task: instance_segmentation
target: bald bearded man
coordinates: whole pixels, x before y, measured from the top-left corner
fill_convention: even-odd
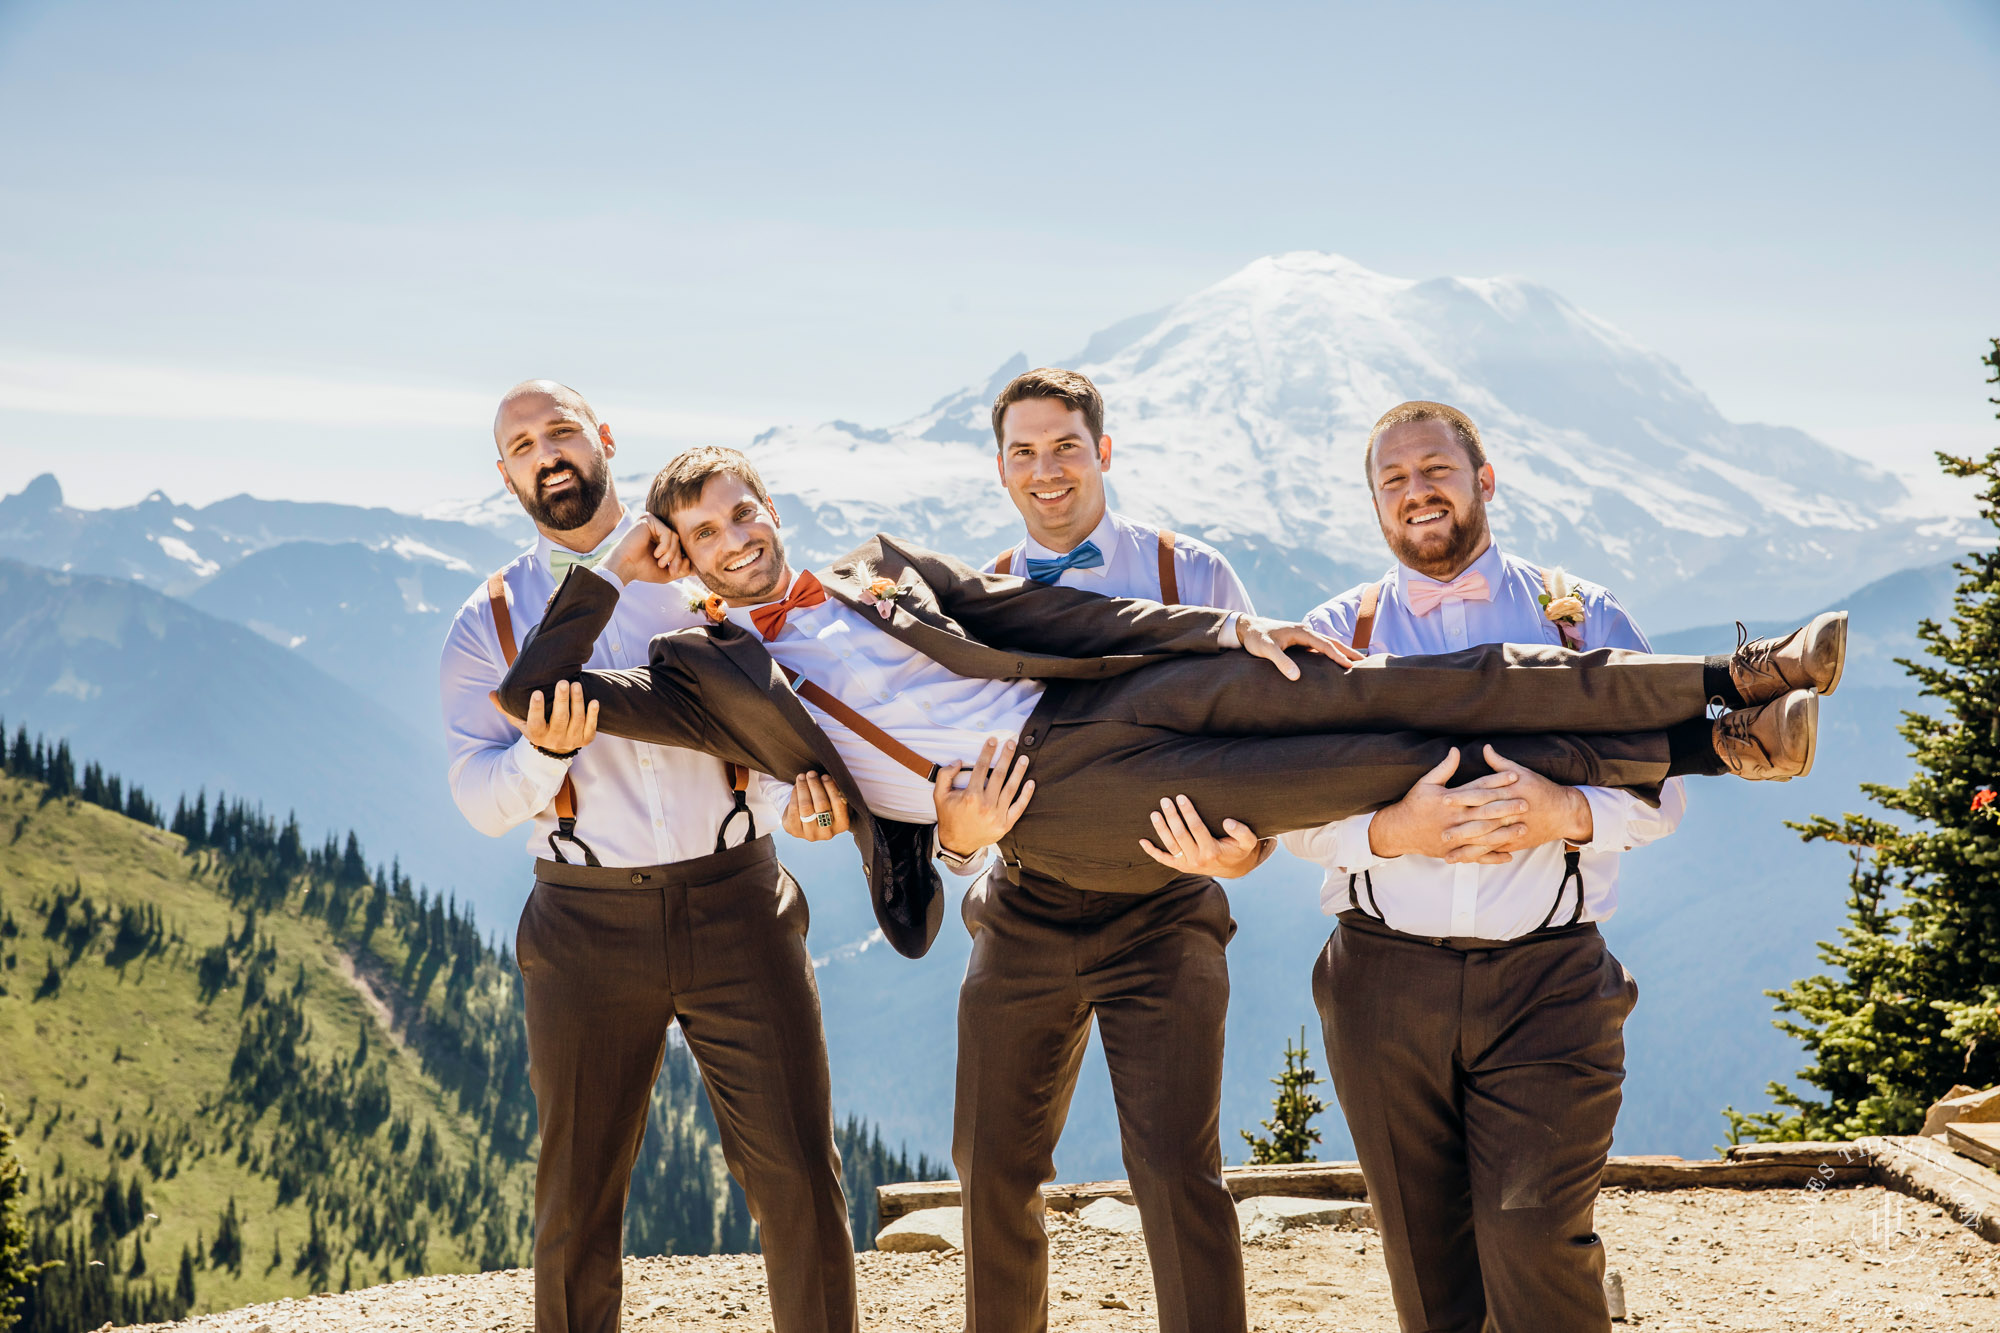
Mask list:
[[[541,379],[510,389],[495,418],[499,475],[538,528],[536,545],[478,587],[457,613],[443,652],[442,689],[453,795],[471,824],[494,837],[527,823],[536,883],[521,917],[516,950],[524,980],[531,1083],[540,1115],[534,1250],[538,1333],[601,1333],[618,1328],[622,1281],[622,1219],[669,1026],[677,1022],[707,1086],[726,1161],[758,1223],[777,1333],[850,1333],[858,1326],[852,1241],[833,1131],[826,1052],[800,889],[773,854],[774,810],[722,761],[690,750],[596,735],[596,710],[558,684],[519,723],[500,714],[490,698],[568,568],[595,566],[634,525],[609,475],[616,440],[578,393]],[[661,582],[624,598],[591,649],[590,664],[607,669],[643,667],[653,636],[698,623],[687,586]]]

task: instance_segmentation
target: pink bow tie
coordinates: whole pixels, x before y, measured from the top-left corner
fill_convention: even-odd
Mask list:
[[[1411,609],[1419,617],[1428,616],[1447,600],[1474,601],[1489,601],[1491,593],[1488,584],[1482,573],[1470,571],[1447,583],[1414,579],[1408,580],[1407,593]]]

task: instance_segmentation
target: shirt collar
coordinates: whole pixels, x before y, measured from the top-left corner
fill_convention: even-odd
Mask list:
[[[1119,535],[1114,513],[1108,507],[1099,523],[1084,540],[1094,543],[1107,563],[1093,570],[1077,570],[1071,572],[1106,577]],[[1030,534],[1023,539],[1023,559],[1059,559],[1066,553],[1054,551],[1040,543]]]
[[[1505,572],[1503,555],[1496,540],[1489,538],[1487,549],[1460,574],[1478,571],[1485,579],[1488,586],[1496,595],[1501,588]],[[1396,569],[1396,587],[1399,599],[1404,605],[1408,605],[1408,588],[1412,580],[1423,580],[1427,582],[1438,582],[1398,562]]]
[[[636,521],[636,517],[631,509],[622,506],[618,523],[602,542],[590,552],[577,554],[594,555],[608,551],[610,547],[620,540]],[[534,549],[535,563],[543,573],[553,576],[551,561],[555,545],[547,536],[539,533]]]

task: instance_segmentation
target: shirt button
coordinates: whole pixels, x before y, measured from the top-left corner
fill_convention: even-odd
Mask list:
[[[618,651],[622,651],[622,643],[617,643],[615,642],[611,645],[614,652]]]
[[[658,828],[663,827],[663,819],[656,818],[653,822],[655,827]]]
[[[650,758],[642,758],[639,765],[643,768],[650,768]]]

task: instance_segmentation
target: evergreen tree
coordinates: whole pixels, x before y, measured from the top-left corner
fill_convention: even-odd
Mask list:
[[[4,1102],[0,1100],[0,1331],[12,1327],[18,1314],[26,1288],[41,1271],[41,1266],[29,1263],[29,1236],[21,1211],[27,1192],[26,1178],[13,1152],[13,1132]]]
[[[192,1307],[196,1297],[195,1263],[193,1254],[188,1247],[184,1245],[179,1264],[175,1288],[175,1299],[182,1307]]]
[[[1852,814],[1795,825],[1806,841],[1836,843],[1852,849],[1847,918],[1838,942],[1821,942],[1820,958],[1839,973],[1813,976],[1774,992],[1782,1030],[1802,1041],[1813,1061],[1798,1076],[1825,1096],[1815,1099],[1774,1082],[1768,1092],[1779,1109],[1750,1115],[1727,1108],[1731,1139],[1836,1139],[1916,1132],[1929,1105],[1960,1083],[1982,1088],[2000,1082],[2000,776],[2000,548],[1972,554],[1955,566],[1961,576],[1949,625],[1923,620],[1917,631],[1927,656],[1900,662],[1943,715],[1907,712],[1899,733],[1911,744],[1916,773],[1905,787],[1866,783],[1862,790],[1893,818]],[[1981,459],[1938,454],[1946,474],[1979,481],[1982,516],[2000,529],[2000,447]],[[1983,360],[2000,384],[2000,338]]]
[[[215,1268],[227,1268],[240,1275],[243,1255],[242,1234],[235,1200],[232,1194],[225,1209],[219,1218],[216,1237],[209,1250],[210,1261]]]
[[[1322,1081],[1308,1063],[1305,1033],[1302,1026],[1297,1047],[1288,1036],[1284,1053],[1284,1070],[1271,1081],[1278,1089],[1272,1118],[1260,1122],[1270,1137],[1259,1138],[1246,1131],[1238,1131],[1251,1148],[1251,1164],[1304,1163],[1314,1161],[1311,1150],[1322,1138],[1310,1121],[1326,1108],[1326,1104],[1309,1090]]]

